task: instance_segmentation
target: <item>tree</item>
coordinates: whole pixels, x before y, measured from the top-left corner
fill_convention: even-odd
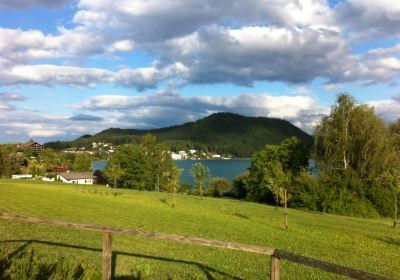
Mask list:
[[[91,171],[92,167],[91,166],[91,158],[89,154],[85,153],[80,153],[75,155],[74,164],[73,162],[72,169],[75,171]]]
[[[215,177],[210,179],[209,185],[207,189],[207,195],[215,197],[231,196],[233,195],[232,191],[232,182],[225,178]]]
[[[0,177],[11,177],[12,174],[15,174],[19,172],[22,165],[24,161],[22,157],[18,156],[17,150],[17,146],[16,145],[8,144],[2,144],[4,145],[0,145]],[[28,161],[26,161],[27,165]]]
[[[179,187],[179,183],[182,172],[182,170],[175,166],[173,166],[171,170],[163,175],[169,178],[169,182],[166,187],[165,189],[168,191],[173,193],[173,197],[172,208],[175,208],[176,204],[176,194]]]
[[[333,209],[333,213],[356,215],[372,215],[378,211],[382,213],[390,206],[384,203],[393,193],[379,180],[385,172],[398,166],[397,156],[393,150],[393,140],[384,121],[376,115],[373,108],[362,104],[358,104],[349,94],[340,94],[335,105],[331,109],[330,114],[322,119],[321,123],[317,126],[314,136],[314,155],[319,173],[320,186],[331,196],[325,196],[323,204]],[[331,186],[328,190],[326,186]]]
[[[108,162],[109,165],[114,164],[119,166],[123,170],[123,174],[117,179],[117,183],[123,188],[127,188],[143,190],[149,190],[153,188],[151,184],[152,180],[151,167],[149,162],[144,152],[137,145],[132,143],[123,145],[115,152]]]
[[[400,190],[400,174],[399,170],[395,169],[392,169],[391,171],[385,172],[382,178],[386,184],[388,184],[392,190],[393,194],[393,228],[396,228],[397,224],[398,202],[398,197]]]
[[[113,182],[113,189],[114,197],[116,194],[117,182],[119,179],[124,173],[124,171],[119,164],[118,164],[114,162],[109,164],[108,164],[105,171],[105,176],[106,174],[107,179]]]
[[[321,122],[316,128],[314,138],[315,145],[314,154],[320,171],[341,176],[348,176],[353,173],[362,179],[366,179],[375,178],[383,173],[387,168],[390,163],[387,158],[389,150],[386,127],[383,120],[377,116],[372,108],[365,105],[358,105],[350,95],[346,94],[340,94],[337,99],[337,103],[332,107],[330,115],[323,118]]]
[[[308,167],[309,153],[307,149],[301,141],[296,138],[284,139],[279,145],[266,145],[264,149],[253,153],[250,171],[249,175],[246,181],[247,191],[247,198],[255,201],[271,203],[275,202],[275,206],[284,201],[283,199],[284,189],[290,187],[290,183],[292,176],[296,176],[299,172]]]
[[[169,178],[164,175],[173,171],[174,164],[171,156],[168,151],[168,147],[164,144],[157,144],[157,140],[156,137],[150,134],[145,134],[141,139],[141,143],[140,147],[143,151],[150,164],[152,177],[151,183],[154,187],[154,190],[159,191],[168,184]]]
[[[198,191],[201,197],[202,197],[205,189],[205,186],[210,176],[210,172],[208,168],[204,165],[201,163],[195,163],[192,167],[190,171],[191,176],[193,177],[195,182],[196,188]]]

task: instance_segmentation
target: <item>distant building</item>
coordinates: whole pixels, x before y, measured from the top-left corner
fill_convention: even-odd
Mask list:
[[[33,177],[32,174],[14,174],[16,175],[12,175],[12,179],[31,179]]]
[[[68,169],[63,167],[57,166],[53,166],[50,170],[46,170],[47,172],[58,173],[63,173],[68,171]]]
[[[175,160],[181,160],[182,158],[183,157],[179,154],[175,153],[172,152],[171,155],[172,159]]]
[[[66,173],[61,173],[58,175],[58,179],[65,183],[79,184],[83,184],[92,185],[95,177],[93,176],[92,172],[64,172]]]
[[[42,153],[44,151],[44,147],[38,143],[32,140],[29,141],[20,145],[19,146],[19,150],[22,151],[27,150],[25,149],[31,148],[37,153]]]

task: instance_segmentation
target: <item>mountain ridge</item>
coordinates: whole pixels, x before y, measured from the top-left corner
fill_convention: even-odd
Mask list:
[[[155,135],[159,141],[168,144],[172,150],[178,150],[193,149],[207,151],[224,154],[229,154],[240,157],[250,157],[253,152],[262,148],[267,144],[277,144],[287,138],[294,136],[302,140],[305,145],[312,146],[312,137],[304,131],[285,120],[274,118],[241,116],[243,115],[225,112],[221,112],[212,114],[202,119],[192,122],[160,128],[143,130],[137,129],[110,128],[102,131],[94,135],[84,135],[72,141],[59,141],[46,143],[45,146],[56,149],[62,149],[76,147],[90,147],[92,142],[104,142],[111,143],[115,145],[134,142],[139,142],[142,135],[149,133]]]

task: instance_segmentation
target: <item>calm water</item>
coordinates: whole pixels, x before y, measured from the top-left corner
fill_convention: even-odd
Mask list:
[[[235,160],[178,160],[174,161],[178,167],[183,170],[181,178],[181,182],[186,183],[193,185],[193,179],[190,175],[190,170],[193,164],[197,163],[201,163],[208,167],[210,171],[212,177],[223,177],[227,179],[232,180],[236,177],[244,172],[249,168],[251,163],[249,159],[239,159]],[[93,163],[93,170],[104,170],[104,169],[108,161],[102,161]]]
[[[236,160],[178,160],[174,161],[179,168],[183,170],[181,178],[181,182],[185,183],[194,184],[193,179],[190,174],[190,170],[193,164],[197,163],[201,163],[208,167],[210,171],[212,177],[223,177],[227,179],[232,180],[236,177],[240,175],[244,172],[250,167],[251,163],[250,159],[238,159]]]

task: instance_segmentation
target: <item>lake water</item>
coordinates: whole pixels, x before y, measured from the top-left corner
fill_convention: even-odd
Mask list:
[[[174,160],[175,164],[181,169],[183,170],[181,178],[182,183],[194,184],[193,179],[190,174],[190,170],[193,164],[197,163],[201,163],[208,167],[210,171],[212,177],[223,177],[227,179],[232,180],[244,172],[250,167],[251,163],[250,159],[237,159],[233,160]],[[102,161],[93,163],[93,170],[102,170],[106,167],[107,161]]]
[[[233,160],[176,160],[174,161],[178,167],[183,170],[180,182],[194,185],[193,179],[190,174],[190,170],[193,164],[197,163],[201,163],[208,167],[210,171],[212,177],[223,177],[227,179],[232,180],[236,177],[240,175],[244,172],[250,167],[251,163],[250,159],[237,159]],[[100,162],[96,162],[92,164],[93,170],[104,170],[108,161],[102,161]],[[315,165],[315,161],[309,160],[309,165],[312,175],[316,176]]]

